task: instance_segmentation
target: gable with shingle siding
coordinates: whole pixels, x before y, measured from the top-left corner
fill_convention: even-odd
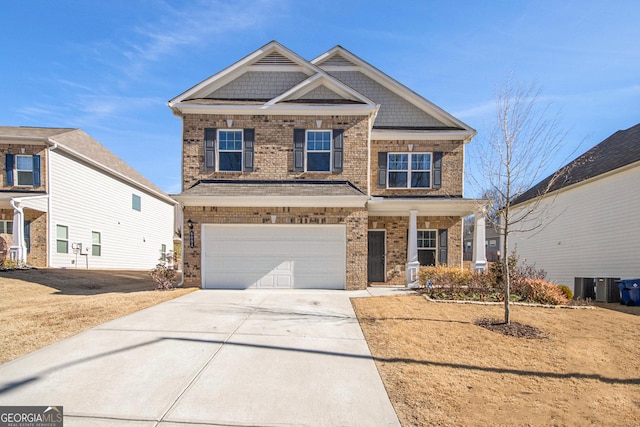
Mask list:
[[[259,99],[266,100],[271,99],[285,92],[292,87],[308,78],[307,75],[301,72],[269,72],[249,71],[236,79],[210,94],[205,98],[220,99]]]
[[[376,118],[374,126],[415,127],[446,127],[447,125],[439,121],[425,112],[374,80],[360,72],[354,71],[333,71],[329,73],[334,77],[353,88],[377,103],[381,105],[380,109]]]

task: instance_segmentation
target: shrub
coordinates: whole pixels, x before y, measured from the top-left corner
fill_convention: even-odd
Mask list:
[[[523,279],[518,294],[522,296],[524,300],[535,303],[555,305],[564,305],[568,304],[569,300],[559,286],[553,283],[540,279]]]
[[[150,273],[151,277],[157,282],[155,290],[169,290],[173,289],[173,281],[175,280],[177,273],[174,269],[170,268],[164,263],[159,263]]]
[[[573,299],[573,293],[570,288],[565,285],[559,285],[562,291],[569,301]]]

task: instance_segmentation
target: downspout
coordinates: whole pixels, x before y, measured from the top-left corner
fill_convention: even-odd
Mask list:
[[[51,267],[51,256],[52,252],[51,243],[51,239],[53,235],[52,208],[51,176],[51,157],[50,153],[54,150],[58,148],[58,143],[54,141],[49,139],[48,142],[52,144],[48,149],[49,152],[47,156],[47,170],[46,185],[46,189],[48,196],[48,230],[46,242],[47,248],[46,252],[47,254],[47,267]]]
[[[13,225],[13,243],[10,249],[10,252],[19,264],[26,264],[26,248],[24,245],[24,215],[23,208],[19,206],[19,202],[12,198],[10,204],[14,210]]]

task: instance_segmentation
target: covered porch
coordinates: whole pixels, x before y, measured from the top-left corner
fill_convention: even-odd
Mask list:
[[[368,204],[369,224],[368,283],[382,283],[403,284],[410,287],[418,287],[418,272],[421,265],[436,265],[441,264],[463,268],[463,218],[475,213],[476,221],[474,242],[484,242],[484,207],[487,202],[483,200],[456,198],[401,197],[372,197]],[[474,244],[472,268],[483,271],[487,266],[484,244]]]
[[[46,256],[47,250],[46,244],[47,238],[46,215],[49,209],[49,197],[46,193],[38,194],[31,192],[6,192],[0,194],[0,215],[3,233],[10,236],[11,245],[8,249],[8,254],[7,258],[21,265],[29,264],[28,255],[35,252],[37,261],[31,264],[39,266],[47,266]],[[33,247],[33,239],[38,241],[37,248]]]

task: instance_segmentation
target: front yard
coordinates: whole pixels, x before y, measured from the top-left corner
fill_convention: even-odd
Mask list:
[[[473,323],[480,318],[502,318],[503,306],[494,306],[428,302],[422,295],[405,296],[352,299],[354,308],[388,393],[403,426],[463,426],[616,425],[623,426],[640,425],[640,315],[640,306],[635,315],[603,309],[555,309],[519,306],[512,306],[512,320],[539,328],[544,337],[534,339],[516,338],[495,333]]]
[[[193,288],[161,292],[154,290],[155,284],[147,271],[95,271],[79,270],[40,269],[36,270],[17,270],[0,272],[0,363],[3,363],[108,321],[193,291]]]

